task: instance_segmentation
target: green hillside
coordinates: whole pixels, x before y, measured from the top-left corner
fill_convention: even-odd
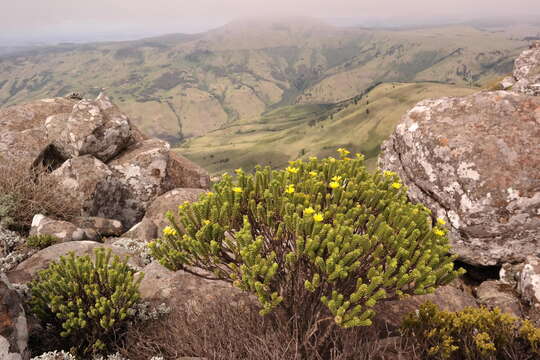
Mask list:
[[[432,81],[450,84],[480,86],[511,70],[513,60],[528,44],[524,37],[540,32],[540,26],[489,28],[476,28],[469,26],[450,26],[403,30],[378,30],[333,27],[310,19],[290,19],[286,21],[247,21],[235,22],[218,29],[195,35],[171,35],[134,41],[86,44],[71,44],[27,50],[0,56],[0,107],[33,99],[65,95],[75,90],[88,97],[95,96],[103,87],[143,131],[174,143],[201,136],[218,129],[230,129],[233,124],[258,122],[273,110],[287,106],[281,116],[287,112],[309,112],[323,104],[336,103],[356,96],[379,82],[421,82]],[[315,104],[316,107],[295,107],[300,104]],[[323,112],[332,110],[323,105]]]
[[[460,96],[469,94],[479,90],[461,86],[433,83],[385,83],[376,87],[360,98],[332,105],[303,104],[287,106],[266,113],[255,121],[249,122],[236,121],[218,130],[213,131],[202,137],[192,139],[179,146],[178,151],[215,174],[241,167],[250,168],[257,164],[279,167],[286,165],[289,160],[312,156],[335,156],[335,150],[341,146],[364,154],[368,160],[368,166],[374,168],[382,141],[388,137],[403,114],[420,100],[445,96]]]

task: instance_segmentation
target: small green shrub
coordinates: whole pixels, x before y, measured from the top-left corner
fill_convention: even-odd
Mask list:
[[[285,170],[256,167],[255,174],[247,174],[239,169],[235,180],[227,175],[197,202],[181,204],[177,219],[171,212],[167,215],[172,225],[165,228],[163,237],[150,245],[153,256],[169,269],[190,271],[186,265],[200,268],[211,273],[210,277],[231,282],[236,286],[257,296],[264,315],[279,306],[289,318],[301,323],[297,332],[303,336],[313,330],[321,331],[336,324],[344,328],[370,325],[374,306],[379,301],[398,298],[407,294],[425,294],[454,279],[461,272],[455,270],[442,223],[433,228],[429,211],[423,205],[414,205],[408,201],[405,190],[394,172],[370,174],[366,171],[361,154],[352,159],[347,157],[348,151],[340,148],[341,159],[328,158],[323,160],[295,161]]]
[[[538,359],[540,355],[540,329],[534,327],[530,321],[522,321],[508,314],[503,313],[498,309],[490,310],[486,308],[467,308],[459,312],[442,311],[435,305],[431,303],[423,304],[417,313],[409,314],[403,323],[402,329],[405,335],[410,337],[419,345],[416,349],[422,352],[423,358],[453,360],[474,360],[479,359],[500,360],[515,360]]]
[[[72,353],[85,356],[106,350],[116,339],[125,328],[128,318],[128,311],[138,302],[140,297],[138,289],[142,276],[136,279],[133,270],[129,268],[126,261],[114,256],[111,260],[111,249],[97,248],[93,259],[89,255],[77,257],[72,253],[51,264],[48,268],[40,272],[35,280],[30,283],[30,288],[32,296],[29,302],[34,313],[44,322],[54,327]]]
[[[56,237],[52,235],[47,234],[43,234],[41,235],[32,235],[27,238],[26,243],[29,247],[37,249],[43,249],[48,247],[59,242],[60,240]]]

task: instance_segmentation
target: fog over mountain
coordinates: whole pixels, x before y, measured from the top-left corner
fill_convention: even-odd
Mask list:
[[[386,26],[447,23],[504,16],[508,19],[526,16],[534,21],[540,14],[540,2],[536,0],[496,1],[485,0],[441,2],[425,0],[415,0],[405,1],[389,0],[362,2],[354,0],[339,0],[330,2],[325,0],[298,0],[294,1],[278,0],[270,2],[262,0],[202,0],[198,1],[174,0],[129,0],[78,2],[63,0],[51,0],[42,2],[18,1],[2,1],[0,8],[0,45],[18,45],[43,42],[123,40],[167,33],[196,33],[220,26],[234,19],[246,17],[271,16],[298,16],[323,18],[334,24],[349,26],[357,25],[368,26]]]

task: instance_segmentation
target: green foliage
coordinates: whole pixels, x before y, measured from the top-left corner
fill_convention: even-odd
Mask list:
[[[127,264],[127,260],[122,260],[117,256],[111,257],[111,250],[97,248],[93,259],[89,255],[77,257],[72,253],[51,264],[48,268],[40,272],[35,280],[30,283],[32,297],[29,302],[33,311],[42,321],[55,327],[75,353],[82,355],[104,351],[107,347],[125,327],[128,317],[128,311],[138,302],[140,297],[138,289],[142,276],[135,278],[134,272]]]
[[[0,226],[8,227],[11,226],[14,222],[12,215],[16,206],[16,201],[12,195],[8,194],[0,193]]]
[[[414,205],[408,201],[405,189],[394,172],[370,174],[366,171],[361,154],[350,160],[347,150],[339,149],[341,160],[310,158],[308,162],[295,161],[285,170],[272,171],[269,167],[256,169],[255,174],[247,174],[238,168],[236,180],[226,174],[214,187],[214,192],[203,195],[198,202],[182,204],[177,217],[167,214],[172,226],[165,229],[163,237],[150,245],[153,256],[170,269],[186,269],[185,265],[197,267],[210,272],[218,279],[229,281],[241,289],[254,293],[258,298],[264,315],[279,306],[294,318],[315,322],[330,316],[340,327],[370,326],[374,305],[379,301],[398,298],[407,294],[424,294],[433,292],[437,286],[451,281],[462,272],[454,270],[453,257],[448,255],[449,245],[441,224],[433,228],[429,211],[422,205]],[[306,331],[313,323],[300,327]]]
[[[58,238],[52,235],[46,234],[42,234],[40,235],[32,235],[27,238],[26,243],[29,247],[39,249],[43,249],[59,242]]]
[[[503,313],[498,309],[490,310],[486,308],[467,308],[459,312],[441,311],[435,304],[427,303],[420,307],[419,311],[408,315],[403,324],[404,334],[410,336],[418,344],[424,358],[452,360],[501,359],[505,360],[524,359],[537,359],[540,355],[540,329],[534,327],[530,321],[522,321],[508,314]]]

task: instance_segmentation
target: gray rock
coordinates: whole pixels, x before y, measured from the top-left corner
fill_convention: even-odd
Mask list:
[[[536,41],[531,45],[529,50],[525,51],[515,60],[513,76],[516,82],[513,86],[512,90],[529,95],[536,96],[540,96],[540,41]]]
[[[540,308],[540,258],[533,256],[527,256],[524,266],[521,272],[520,279],[518,285],[518,290],[520,293],[522,298],[536,308]]]
[[[504,284],[510,285],[514,288],[516,288],[521,276],[521,271],[523,270],[524,264],[522,263],[516,264],[504,263],[501,267],[499,273],[499,277],[500,281]]]
[[[122,234],[123,230],[123,226],[121,222],[117,220],[98,217],[88,216],[90,217],[77,217],[71,220],[73,224],[81,228],[87,229],[91,229],[101,236],[118,236]]]
[[[60,184],[64,189],[64,195],[67,201],[74,202],[81,210],[81,215],[86,216],[95,216],[119,220],[124,224],[129,226],[139,220],[143,211],[142,205],[131,202],[128,189],[114,175],[107,165],[95,158],[89,155],[73,158],[67,161],[60,167],[51,173],[51,176],[57,177]]]
[[[527,254],[536,254],[540,248],[540,125],[540,97],[533,97],[505,91],[477,93],[466,97],[426,100],[419,103],[405,115],[390,138],[383,144],[379,164],[380,168],[397,172],[408,189],[408,195],[413,201],[422,203],[429,207],[435,216],[447,219],[454,252],[464,261],[476,265],[493,265],[507,262],[516,263],[522,261]]]
[[[28,337],[28,331],[27,322],[23,306],[23,302],[4,274],[0,272],[0,359],[5,360],[25,360],[30,358],[30,354],[27,347]]]
[[[38,214],[33,217],[31,230],[30,231],[30,235],[52,235],[59,239],[62,242],[89,240],[95,240],[99,237],[94,229],[86,229],[80,228],[69,222],[49,218],[41,214]]]
[[[226,282],[217,280],[209,280],[182,270],[174,272],[167,269],[156,262],[155,261],[143,268],[144,277],[140,285],[140,291],[142,300],[155,304],[165,304],[173,309],[177,306],[185,307],[182,305],[188,303],[192,309],[197,309],[201,302],[208,302],[217,301],[224,298],[228,298],[230,302],[237,302],[241,304],[254,304],[253,298],[246,293],[234,287],[230,284]]]
[[[16,161],[29,168],[43,161],[44,155],[46,151],[54,140],[46,136],[45,125],[46,118],[52,115],[70,112],[75,102],[72,100],[60,98],[46,99],[36,101],[21,105],[12,106],[0,109],[0,159],[4,158],[4,161]]]
[[[476,291],[476,294],[478,303],[486,306],[490,308],[498,308],[502,311],[518,317],[522,317],[521,303],[512,286],[501,282],[501,281],[490,280],[482,282]]]
[[[130,238],[138,241],[145,242],[150,242],[158,237],[158,231],[157,227],[153,221],[148,218],[144,218],[143,220],[132,227],[129,231],[122,235],[122,237]]]
[[[55,137],[55,144],[60,151],[68,157],[74,157],[84,155],[91,155],[103,161],[108,161],[121,152],[128,144],[131,138],[131,130],[130,123],[126,115],[120,112],[104,94],[100,94],[95,101],[82,100],[74,105],[70,116],[60,115],[48,117],[45,126],[48,134]]]
[[[127,250],[112,246],[91,241],[71,241],[73,242],[62,243],[50,246],[44,249],[39,251],[21,263],[12,271],[7,274],[7,275],[12,284],[25,284],[33,279],[37,272],[46,268],[51,262],[56,261],[62,256],[72,252],[77,256],[88,255],[94,255],[94,249],[101,247],[111,249],[114,254],[122,258],[129,257],[128,263],[134,268],[138,269],[142,268],[143,264],[140,258]]]

